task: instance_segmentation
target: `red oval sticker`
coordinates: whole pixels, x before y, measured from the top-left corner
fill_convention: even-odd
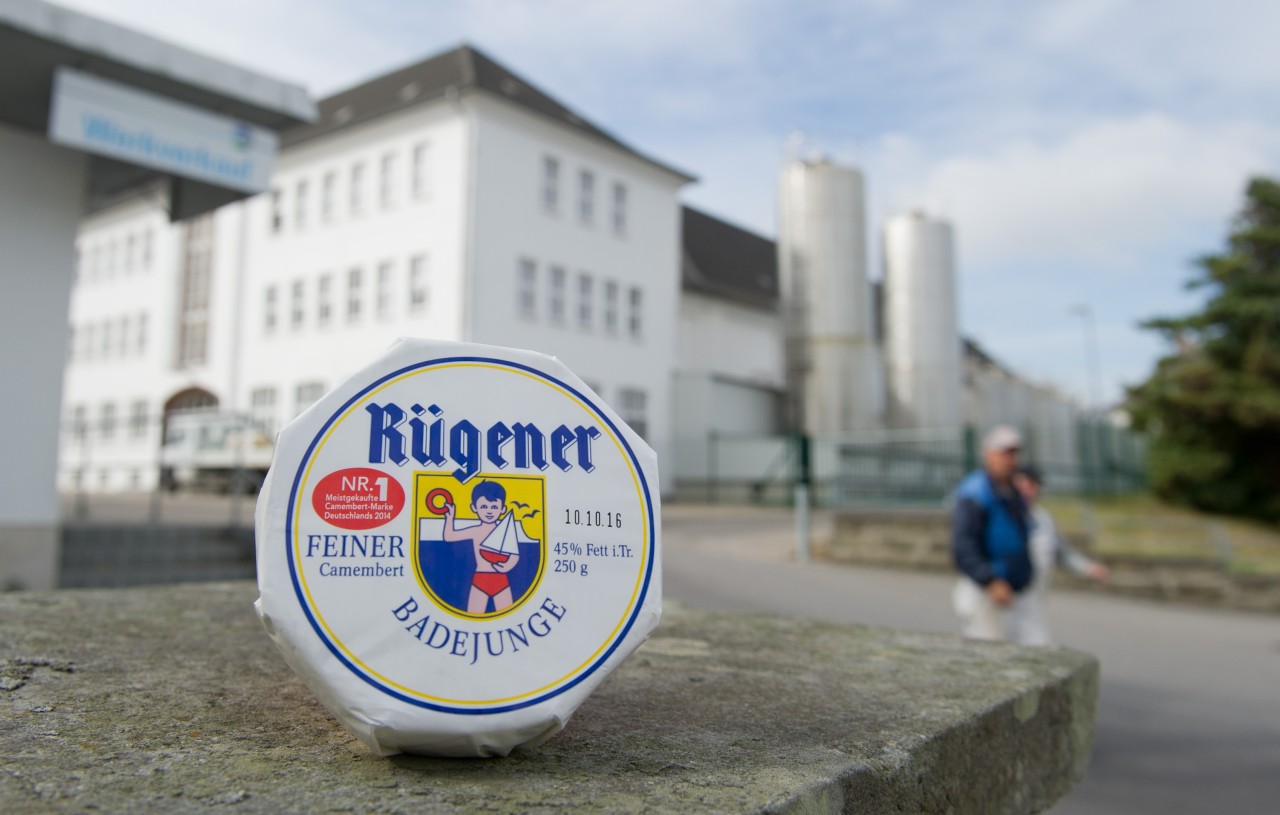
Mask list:
[[[368,468],[347,468],[330,473],[319,481],[312,493],[313,508],[320,518],[336,527],[351,530],[364,530],[381,526],[393,520],[401,513],[405,503],[405,492],[398,480],[379,470]]]

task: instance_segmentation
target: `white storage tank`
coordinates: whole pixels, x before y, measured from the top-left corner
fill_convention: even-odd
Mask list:
[[[963,424],[961,343],[958,330],[957,305],[952,227],[945,221],[930,218],[920,211],[891,218],[884,229],[884,348],[887,378],[889,422],[896,427],[951,428]]]
[[[860,171],[821,159],[790,162],[780,174],[779,264],[788,337],[788,365],[792,387],[800,397],[800,417],[806,431],[817,436],[883,427],[884,397],[882,361],[873,331],[871,293],[867,272],[864,182]]]

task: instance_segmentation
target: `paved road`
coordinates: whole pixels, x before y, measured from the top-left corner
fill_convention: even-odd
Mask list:
[[[1088,776],[1053,812],[1057,815],[1128,813],[1280,813],[1280,618],[1169,606],[1087,593],[1060,592],[1053,599],[1051,614],[1059,643],[1098,655],[1102,665],[1101,701],[1094,753]],[[707,610],[770,613],[951,633],[957,629],[947,601],[953,579],[946,576],[794,562],[790,515],[780,511],[671,506],[664,511],[664,594]],[[824,534],[826,518],[818,517],[817,534]]]

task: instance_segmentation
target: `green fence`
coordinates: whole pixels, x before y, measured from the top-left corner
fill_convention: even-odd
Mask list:
[[[973,427],[935,429],[877,430],[808,439],[811,489],[816,504],[830,506],[861,504],[901,505],[941,503],[965,474],[979,466],[980,433]],[[680,440],[686,464],[699,449],[705,453],[693,466],[684,466],[678,480],[679,494],[689,499],[715,502],[790,503],[793,485],[800,476],[801,440],[796,436],[709,435],[706,439]],[[1042,468],[1048,491],[1097,497],[1145,490],[1145,439],[1102,421],[1081,421],[1069,432],[1052,439],[1039,436],[1030,428],[1023,430],[1028,444],[1022,460]]]

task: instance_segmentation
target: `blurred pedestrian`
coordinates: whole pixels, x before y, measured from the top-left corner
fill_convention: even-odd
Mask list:
[[[966,477],[956,490],[952,512],[952,552],[954,561],[962,576],[953,593],[954,608],[960,618],[965,636],[978,639],[999,640],[1007,637],[1006,616],[1018,597],[1032,583],[1033,571],[1029,541],[1029,512],[1013,483],[1023,442],[1020,433],[1012,426],[998,425],[987,432],[982,445],[982,467]]]
[[[1007,616],[1006,624],[1008,638],[1018,643],[1032,645],[1052,645],[1045,605],[1056,565],[1062,564],[1076,574],[1104,584],[1109,578],[1109,571],[1104,565],[1088,558],[1069,545],[1058,532],[1053,517],[1038,501],[1044,480],[1038,468],[1029,465],[1020,468],[1013,477],[1013,483],[1029,509],[1031,522],[1030,547],[1033,570],[1033,581],[1019,596]]]

